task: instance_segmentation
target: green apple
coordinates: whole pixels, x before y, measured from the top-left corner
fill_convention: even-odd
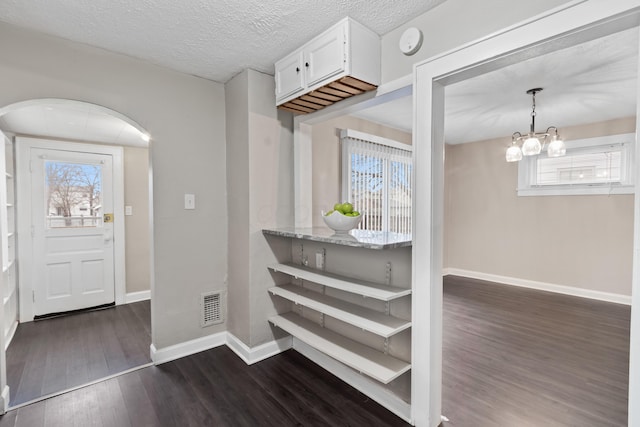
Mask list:
[[[335,210],[339,210],[337,211],[341,210],[342,206],[342,204],[340,203],[335,203],[333,209]]]
[[[349,213],[351,213],[353,210],[353,205],[350,203],[346,202],[341,205],[342,209],[342,212],[346,214]]]
[[[335,211],[333,210],[326,212],[325,215],[326,216],[332,215],[331,214]]]
[[[353,216],[360,216],[360,213],[358,211],[354,211],[352,212]]]

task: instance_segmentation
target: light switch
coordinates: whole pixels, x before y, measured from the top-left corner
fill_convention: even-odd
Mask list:
[[[185,194],[184,199],[184,209],[188,210],[192,210],[195,209],[195,195],[193,194]]]
[[[128,216],[134,215],[133,214],[133,210],[132,206],[127,205],[129,206],[125,206],[125,215]]]

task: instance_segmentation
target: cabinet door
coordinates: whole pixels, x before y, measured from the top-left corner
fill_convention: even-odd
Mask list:
[[[303,55],[301,51],[290,55],[279,61],[275,65],[276,97],[277,101],[304,89],[304,76],[302,63],[303,59]]]
[[[308,44],[305,50],[305,64],[307,87],[310,87],[324,80],[340,73],[344,71],[346,66],[346,33],[346,25],[340,25],[323,34]]]

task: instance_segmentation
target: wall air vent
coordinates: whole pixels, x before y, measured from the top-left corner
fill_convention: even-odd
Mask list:
[[[223,291],[217,291],[215,292],[210,292],[201,294],[201,302],[200,300],[201,312],[200,321],[201,327],[205,327],[224,322],[224,316]]]

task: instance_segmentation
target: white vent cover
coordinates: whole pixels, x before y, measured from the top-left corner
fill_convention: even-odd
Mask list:
[[[222,291],[205,293],[201,294],[201,299],[200,303],[201,309],[200,323],[202,328],[208,326],[221,323],[224,321],[223,308],[223,295]]]

